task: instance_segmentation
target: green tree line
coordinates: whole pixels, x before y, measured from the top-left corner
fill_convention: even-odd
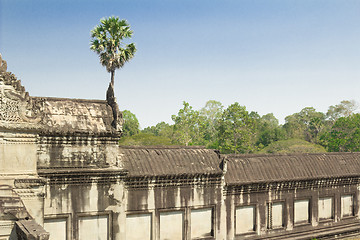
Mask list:
[[[139,121],[134,114],[127,110],[123,111],[124,122],[123,129],[123,136],[120,141],[120,145],[202,145],[208,148],[217,149],[224,153],[257,153],[322,152],[326,151],[335,152],[360,151],[360,114],[356,113],[357,103],[352,100],[345,100],[336,105],[329,107],[326,113],[316,111],[314,107],[305,107],[300,112],[287,116],[284,124],[279,124],[279,120],[271,113],[260,116],[257,112],[249,111],[243,106],[236,102],[225,108],[219,101],[209,100],[201,110],[196,110],[187,102],[183,101],[183,106],[176,115],[172,115],[173,124],[162,122],[139,131]]]

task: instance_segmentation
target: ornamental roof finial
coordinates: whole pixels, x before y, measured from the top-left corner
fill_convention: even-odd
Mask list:
[[[7,70],[7,63],[6,61],[2,59],[2,56],[0,52],[0,74],[5,73]]]

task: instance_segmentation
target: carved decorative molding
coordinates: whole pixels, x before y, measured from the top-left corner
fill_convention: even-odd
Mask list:
[[[187,176],[183,176],[167,176],[145,177],[129,177],[125,179],[125,184],[126,188],[131,189],[168,188],[171,187],[200,187],[204,188],[218,186],[222,186],[222,175],[211,175]]]
[[[15,188],[27,189],[38,188],[43,186],[46,184],[46,180],[42,178],[17,178],[19,179],[15,179],[14,184]]]
[[[47,185],[62,185],[67,184],[72,185],[95,184],[100,184],[104,185],[113,184],[117,184],[124,179],[127,172],[121,169],[105,169],[97,168],[99,169],[76,168],[68,168],[70,169],[63,168],[60,170],[56,168],[39,168],[38,171],[39,175],[47,179]]]
[[[0,53],[0,126],[7,128],[25,128],[19,125],[29,124],[28,128],[34,128],[34,124],[40,123],[42,117],[41,114],[41,99],[37,99],[37,101],[33,101],[22,85],[20,80],[18,80],[14,74],[10,72],[7,72],[7,63],[2,58]]]
[[[238,185],[226,185],[224,189],[224,195],[235,195],[243,193],[256,193],[272,191],[284,191],[298,189],[298,190],[302,189],[306,189],[310,190],[322,188],[327,188],[343,186],[356,185],[360,184],[360,177],[357,176],[353,177],[342,177],[323,179],[300,180],[296,181],[273,182],[265,183],[257,183]]]
[[[112,145],[117,146],[118,146],[118,142],[120,139],[119,137],[107,136],[101,136],[83,135],[85,136],[78,135],[74,135],[52,136],[47,136],[49,135],[44,136],[40,134],[38,138],[38,143],[41,144],[69,144],[74,145],[72,144],[92,145],[105,144],[108,146]]]
[[[13,73],[7,71],[7,64],[0,55],[0,129],[11,130],[15,130],[18,132],[31,132],[46,136],[52,136],[57,135],[62,136],[71,135],[84,136],[89,135],[107,137],[119,137],[122,131],[122,115],[118,108],[114,95],[112,86],[110,86],[107,97],[107,101],[75,99],[45,98],[37,97],[30,97],[28,93]]]
[[[0,145],[3,144],[32,144],[36,143],[36,135],[32,134],[16,133],[9,132],[3,133],[5,132],[0,132]]]

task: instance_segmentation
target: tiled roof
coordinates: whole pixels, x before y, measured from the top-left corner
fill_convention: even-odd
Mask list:
[[[197,147],[120,147],[120,159],[124,164],[124,168],[129,172],[128,176],[133,177],[153,176],[186,175],[217,174],[222,174],[222,171],[219,166],[221,161],[219,155],[213,150]]]
[[[111,107],[103,100],[92,100],[76,99],[41,97],[42,98],[33,97],[36,103],[41,105],[43,117],[41,121],[42,125],[47,127],[47,131],[54,132],[72,132],[92,134],[107,133],[114,131],[114,129],[111,125],[113,115]]]
[[[262,182],[269,182],[291,180],[300,180],[338,177],[349,176],[360,176],[360,153],[321,153],[317,154],[305,154],[283,155],[230,155],[226,156],[227,160],[227,170],[225,178],[227,184],[242,184]]]

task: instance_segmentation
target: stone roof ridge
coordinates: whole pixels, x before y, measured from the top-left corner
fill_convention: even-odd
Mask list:
[[[279,154],[255,155],[257,154],[231,155],[226,157],[227,161],[227,171],[225,177],[226,184],[238,184],[251,183],[266,182],[315,179],[325,179],[337,177],[360,177],[360,167],[359,163],[360,159],[360,152],[347,152],[345,153],[319,153],[297,154]]]
[[[21,80],[16,77],[12,72],[8,72],[7,69],[7,63],[6,61],[2,59],[2,56],[0,52],[0,82],[2,82],[6,85],[12,86],[20,95],[25,101],[31,101],[30,97],[28,92],[25,91],[25,87],[21,84]]]
[[[214,149],[206,149],[205,146],[191,146],[173,145],[145,145],[141,146],[135,145],[124,146],[120,145],[119,147],[123,149],[160,149],[158,150],[167,149],[198,149],[209,150],[213,150],[214,152]]]
[[[235,158],[247,158],[266,157],[281,157],[290,156],[288,157],[295,156],[322,156],[341,155],[347,155],[345,154],[352,155],[350,154],[360,155],[360,152],[324,152],[320,153],[264,153],[256,154],[258,153],[244,154],[223,154],[221,155],[228,159]]]
[[[0,129],[9,129],[17,131],[29,131],[46,136],[60,135],[64,136],[73,135],[85,135],[115,137],[120,137],[123,122],[122,113],[119,111],[117,103],[112,105],[106,100],[79,99],[75,98],[37,97],[31,97],[14,74],[7,72],[7,64],[0,55]]]
[[[199,146],[194,147],[182,146],[127,146],[123,147],[119,146],[119,157],[124,164],[124,168],[129,171],[129,177],[139,177],[178,176],[209,175],[221,175],[223,171],[220,165],[222,161],[216,150],[206,148]]]
[[[45,96],[47,97],[39,96],[31,96],[32,99],[37,100],[55,101],[69,101],[83,103],[98,103],[107,104],[107,102],[106,100],[96,99],[88,99],[70,98],[52,97]]]
[[[7,69],[7,63],[6,61],[2,59],[2,56],[0,52],[0,81],[3,81],[5,85],[9,85],[11,86],[20,93],[22,93],[22,94],[26,101],[30,101],[33,99],[40,100],[44,99],[50,101],[66,101],[68,100],[76,102],[91,102],[104,103],[108,102],[106,100],[92,99],[85,99],[71,98],[67,98],[36,96],[30,96],[28,92],[26,92],[25,87],[21,84],[21,80],[16,77],[12,72],[8,72]]]
[[[32,99],[26,91],[24,86],[22,86],[21,81],[12,73],[7,71],[7,64],[5,60],[3,60],[0,53],[0,129],[12,130],[24,132],[24,131],[31,132],[37,132],[41,127],[40,120],[41,122],[42,115],[41,111],[36,103]]]

